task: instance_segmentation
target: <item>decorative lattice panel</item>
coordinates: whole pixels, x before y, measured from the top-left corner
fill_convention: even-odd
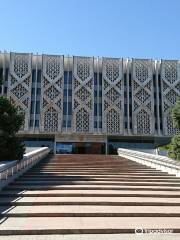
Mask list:
[[[102,75],[103,79],[102,84],[102,117],[103,121],[102,125],[103,129],[103,133],[112,134],[122,134],[123,132],[123,126],[124,104],[124,95],[123,74],[123,63],[122,59],[117,59],[103,58],[102,67]]]
[[[93,112],[94,114],[94,79],[93,62],[93,58],[85,57],[74,57],[73,70],[73,77],[72,94],[73,116],[72,126],[74,132],[80,132],[89,133],[93,132],[94,117]]]
[[[173,124],[171,116],[171,111],[180,95],[180,67],[178,61],[175,61],[163,60],[161,64],[161,74],[162,102],[162,114],[163,130],[163,134],[166,135],[172,135],[176,134],[180,131],[179,130],[175,128],[173,128]]]
[[[154,99],[153,78],[153,64],[151,60],[140,60],[134,59],[132,63],[132,122],[133,132],[134,134],[145,135],[153,134],[154,132]]]
[[[32,83],[31,68],[31,61],[32,57],[31,54],[25,54],[11,53],[10,56],[10,68],[8,80],[8,91],[7,95],[8,97],[17,107],[18,112],[24,115],[24,123],[21,129],[23,131],[28,131],[29,127],[30,112],[31,96],[31,87]]]
[[[63,56],[59,56],[43,55],[42,79],[41,82],[41,131],[44,132],[61,132],[62,128],[63,110],[63,89],[64,85],[63,81],[64,71]]]

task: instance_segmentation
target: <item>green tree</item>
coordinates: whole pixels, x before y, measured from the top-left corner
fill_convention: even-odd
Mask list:
[[[178,135],[177,135],[173,137],[169,146],[168,156],[171,158],[178,160],[180,160],[180,134]]]
[[[0,99],[0,161],[5,160],[21,160],[25,151],[25,147],[21,138],[16,135],[16,134],[19,130],[24,122],[24,118],[22,114],[18,114],[17,110],[14,104],[11,103],[10,100],[5,97],[1,96]]]
[[[173,123],[174,127],[179,128],[180,128],[180,99],[179,99],[176,104],[174,108],[172,110],[172,115]]]
[[[179,135],[175,135],[171,140],[171,142],[168,146],[168,156],[177,160],[180,160],[180,134],[177,134]],[[173,126],[180,129],[180,98],[176,103],[176,104],[172,110],[172,114],[171,114],[173,122]]]

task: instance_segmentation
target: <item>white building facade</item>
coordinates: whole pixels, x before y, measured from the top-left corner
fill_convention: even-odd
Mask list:
[[[1,95],[6,95],[17,107],[18,111],[24,114],[24,123],[19,134],[23,136],[27,145],[48,145],[56,151],[62,153],[76,152],[77,153],[102,153],[115,151],[117,146],[154,146],[166,141],[179,131],[173,128],[171,116],[171,111],[177,100],[180,95],[180,62],[176,60],[127,59],[120,58],[72,57],[67,57],[60,55],[35,55],[27,53],[9,53],[5,52],[0,54],[0,73],[3,78],[3,84],[0,88]]]

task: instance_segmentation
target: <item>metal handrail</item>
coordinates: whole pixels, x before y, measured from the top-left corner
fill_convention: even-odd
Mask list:
[[[24,154],[23,159],[19,161],[14,161],[11,166],[11,164],[4,167],[0,171],[0,181],[5,180],[7,180],[9,176],[10,177],[16,174],[16,173],[21,171],[21,170],[26,168],[30,166],[31,165],[33,165],[41,159],[46,156],[47,156],[50,151],[51,150],[47,147],[43,147],[41,148],[40,148],[31,152]]]

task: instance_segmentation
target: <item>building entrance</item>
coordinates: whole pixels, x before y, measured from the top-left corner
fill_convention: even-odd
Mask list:
[[[105,143],[86,142],[56,142],[56,153],[59,154],[105,154]]]

